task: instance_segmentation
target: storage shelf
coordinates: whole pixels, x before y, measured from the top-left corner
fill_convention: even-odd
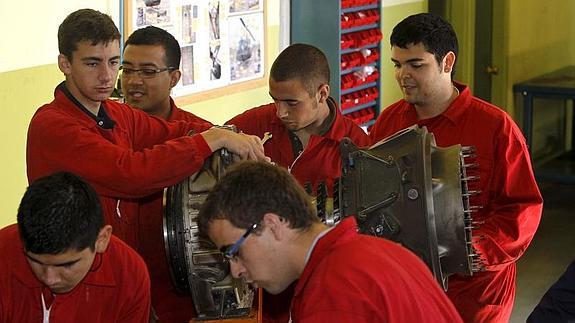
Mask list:
[[[363,49],[369,49],[378,48],[378,44],[371,44],[361,47],[353,48],[349,48],[341,50],[341,54],[347,54],[359,51]]]
[[[350,108],[343,110],[342,109],[342,114],[345,115],[350,114],[357,111],[368,108],[373,107],[377,105],[377,101],[372,101],[367,103],[366,103]]]
[[[292,43],[304,43],[311,44],[321,49],[325,54],[331,70],[330,81],[330,94],[338,103],[341,112],[358,124],[364,125],[374,121],[380,113],[381,73],[381,45],[383,37],[382,30],[382,0],[291,0],[290,9],[291,13],[290,34]],[[344,110],[343,106],[350,107]],[[362,73],[351,74],[358,71]],[[370,52],[364,50],[369,48]]]
[[[366,30],[371,29],[377,28],[380,26],[377,24],[368,24],[370,25],[366,25],[355,27],[350,28],[342,29],[341,34],[346,34],[354,32]]]
[[[377,4],[369,4],[371,5],[359,6],[355,7],[347,8],[342,9],[342,13],[351,13],[364,10],[377,9],[379,5]],[[314,0],[306,0],[309,1],[316,1]]]
[[[371,82],[369,83],[363,84],[359,86],[353,87],[354,88],[346,89],[341,91],[341,95],[349,94],[350,93],[368,88],[377,86],[377,82]]]
[[[373,62],[373,63],[363,65],[347,69],[348,70],[341,71],[341,74],[339,75],[345,75],[350,73],[355,72],[362,69],[363,68],[367,66],[371,66],[378,67],[378,63],[377,62]]]

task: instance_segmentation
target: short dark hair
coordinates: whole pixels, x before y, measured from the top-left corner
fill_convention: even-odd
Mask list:
[[[235,226],[239,228],[247,228],[256,223],[260,223],[264,215],[268,213],[273,213],[288,221],[290,228],[306,230],[314,223],[320,221],[308,195],[300,184],[284,169],[266,162],[245,161],[232,166],[229,171],[215,186],[209,194],[200,211],[198,219],[200,233],[206,235],[211,221],[218,219],[227,219]]]
[[[329,84],[330,76],[330,71],[329,64],[325,55],[321,50],[314,46],[307,44],[297,43],[289,46],[281,52],[272,65],[270,73],[270,76],[274,81],[279,82],[295,79],[299,79],[306,89],[310,96],[314,95],[317,91],[320,85],[325,84]]]
[[[165,52],[165,64],[169,67],[174,67],[179,69],[181,56],[181,51],[179,43],[172,34],[163,29],[153,26],[147,26],[147,27],[134,31],[129,37],[125,43],[125,47],[129,45],[161,45]]]
[[[28,187],[19,206],[17,218],[20,236],[26,251],[38,254],[56,254],[71,250],[81,251],[88,247],[94,250],[97,237],[104,224],[103,215],[98,196],[92,187],[74,174],[66,172],[58,172],[35,181]]]
[[[406,49],[408,45],[415,45],[422,43],[427,51],[435,56],[436,61],[440,64],[447,53],[451,51],[454,53],[457,60],[458,50],[458,42],[456,34],[451,24],[439,16],[431,13],[421,13],[407,17],[395,26],[390,37],[390,43],[392,47],[394,46]],[[455,67],[455,62],[451,73],[453,78]]]
[[[79,43],[83,41],[90,41],[92,46],[102,43],[106,45],[115,40],[120,40],[120,33],[110,16],[92,9],[80,9],[68,15],[60,25],[58,31],[58,42],[59,52],[64,55],[70,60],[72,60],[72,54],[77,48]]]

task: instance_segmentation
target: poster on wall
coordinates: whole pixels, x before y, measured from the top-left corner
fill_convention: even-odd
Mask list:
[[[137,29],[152,25],[165,29],[178,40],[182,53],[180,68],[182,75],[180,82],[172,91],[174,98],[227,87],[231,85],[264,79],[265,63],[265,37],[264,0],[125,0],[125,37]]]

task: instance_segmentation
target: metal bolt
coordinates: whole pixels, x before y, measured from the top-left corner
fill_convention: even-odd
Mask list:
[[[409,199],[413,200],[417,199],[419,195],[417,190],[413,188],[412,188],[408,190],[407,195]]]

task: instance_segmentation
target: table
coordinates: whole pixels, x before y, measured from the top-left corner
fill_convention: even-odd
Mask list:
[[[522,129],[526,139],[530,152],[533,139],[533,115],[535,106],[533,102],[535,98],[561,99],[566,101],[571,99],[575,104],[575,66],[568,66],[563,68],[514,85],[513,90],[514,94],[519,93],[523,98],[522,108],[523,116]],[[536,169],[536,176],[540,179],[547,179],[560,182],[575,183],[575,159],[573,159],[573,153],[569,152],[557,161],[551,162],[551,167]],[[572,143],[575,144],[575,131],[571,133],[572,139]]]

